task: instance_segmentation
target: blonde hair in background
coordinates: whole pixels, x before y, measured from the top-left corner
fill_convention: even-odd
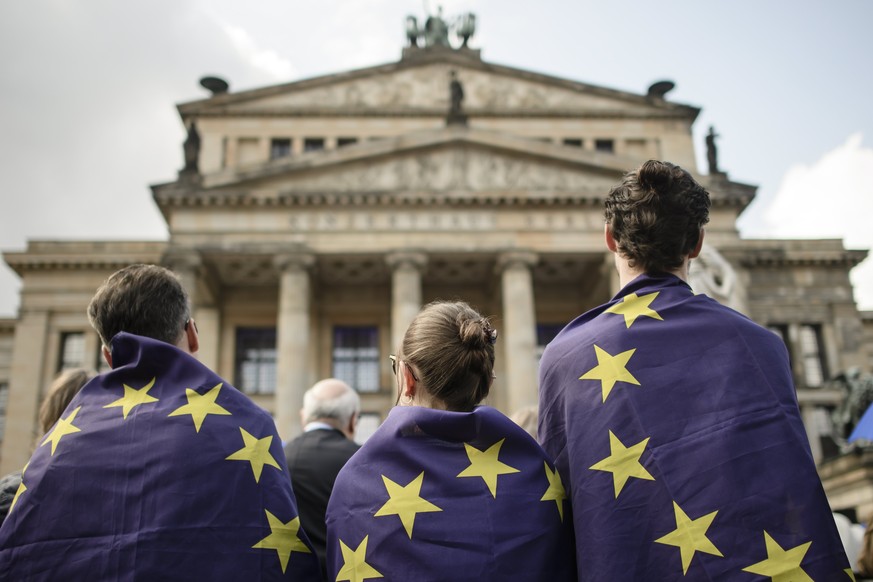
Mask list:
[[[80,367],[63,371],[57,376],[50,386],[46,395],[41,404],[38,417],[40,425],[41,434],[47,433],[60,417],[73,398],[86,383],[96,375]]]

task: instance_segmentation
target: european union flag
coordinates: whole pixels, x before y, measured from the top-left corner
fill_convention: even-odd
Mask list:
[[[701,580],[846,581],[853,578],[810,452],[807,437],[800,418],[785,346],[776,335],[705,296],[697,295],[677,276],[641,276],[632,281],[610,302],[573,320],[546,349],[540,366],[540,438],[547,453],[554,455],[573,505],[579,580]]]
[[[166,343],[121,332],[110,342],[115,369],[92,380],[84,387],[40,443],[24,471],[22,482],[10,513],[0,530],[0,580],[230,580],[319,580],[318,563],[302,530],[279,438],[270,416],[191,356]]]
[[[339,473],[327,511],[329,580],[357,582],[381,578],[406,581],[467,580],[557,581],[574,579],[573,551],[569,511],[561,479],[540,447],[527,433],[493,408],[481,406],[466,414],[419,407],[395,407],[383,424]]]

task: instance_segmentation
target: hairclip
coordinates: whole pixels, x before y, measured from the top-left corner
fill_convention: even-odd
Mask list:
[[[482,327],[487,341],[491,344],[495,344],[498,336],[497,330],[493,328],[488,320],[483,320]]]

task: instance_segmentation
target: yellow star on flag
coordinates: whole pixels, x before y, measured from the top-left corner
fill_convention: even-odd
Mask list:
[[[626,328],[630,328],[638,317],[644,316],[663,321],[663,318],[655,311],[649,307],[660,292],[655,292],[638,297],[635,293],[630,293],[619,302],[606,309],[604,313],[609,313],[623,315],[625,320]]]
[[[856,581],[856,578],[851,568],[847,568],[843,570],[849,577],[852,581]]]
[[[765,543],[767,554],[767,559],[744,568],[743,571],[764,576],[769,576],[773,582],[813,582],[812,578],[801,568],[801,563],[812,542],[802,544],[788,550],[785,550],[764,530]]]
[[[547,490],[540,501],[555,501],[558,509],[561,521],[563,521],[563,502],[567,497],[560,475],[556,468],[554,471],[550,469],[548,463],[544,461],[545,471],[549,485]]]
[[[434,504],[420,497],[420,493],[423,482],[424,472],[422,472],[406,486],[401,486],[382,474],[382,478],[390,499],[373,515],[378,516],[398,515],[410,539],[412,539],[412,532],[415,518],[417,513],[430,512],[439,512],[443,510]]]
[[[220,415],[231,415],[231,413],[215,402],[223,383],[219,383],[204,394],[202,395],[190,388],[186,389],[186,395],[188,403],[175,410],[168,415],[169,417],[190,414],[193,420],[196,432],[198,433],[207,415],[211,414]]]
[[[283,574],[285,572],[292,552],[312,553],[311,551],[299,537],[300,519],[296,517],[285,524],[270,512],[265,510],[271,533],[251,548],[273,549],[277,552]]]
[[[149,395],[148,391],[154,386],[156,378],[153,378],[147,385],[140,389],[135,389],[123,383],[124,394],[121,398],[103,407],[105,408],[118,407],[122,407],[123,414],[123,418],[126,419],[133,408],[140,405],[159,401],[158,399]]]
[[[340,545],[344,563],[337,575],[336,582],[362,582],[367,579],[378,578],[383,578],[382,574],[365,562],[368,536],[365,536],[361,542],[357,549],[353,550],[340,539]]]
[[[251,463],[251,467],[256,481],[258,483],[264,466],[269,465],[281,470],[280,466],[273,456],[270,454],[269,450],[273,437],[272,435],[259,439],[255,437],[240,427],[241,432],[244,444],[243,448],[235,452],[226,458],[226,460],[232,460],[247,461]]]
[[[70,413],[66,419],[60,418],[57,422],[52,430],[43,441],[41,446],[51,442],[51,455],[53,455],[59,442],[64,436],[82,431],[72,424],[77,414],[83,406],[79,406]]]
[[[600,380],[602,384],[602,402],[605,402],[615,384],[620,381],[640,386],[640,382],[626,369],[626,365],[637,349],[631,349],[613,356],[598,346],[594,345],[598,365],[581,376],[579,380]]]
[[[722,557],[724,556],[706,536],[706,532],[719,511],[715,511],[696,519],[691,520],[675,501],[673,503],[676,522],[676,529],[656,540],[654,542],[679,547],[684,576],[686,574],[696,551]]]
[[[27,489],[24,483],[23,478],[29,464],[29,461],[22,470],[22,480],[14,496],[9,508],[7,515],[11,513],[17,502],[22,493],[24,493]]]
[[[496,498],[497,478],[499,475],[515,473],[519,472],[519,470],[499,461],[498,458],[500,449],[505,440],[505,437],[493,445],[483,452],[466,443],[464,444],[468,458],[471,464],[456,477],[481,477],[485,482],[494,498]]]
[[[630,447],[625,447],[613,433],[609,430],[610,450],[610,455],[590,467],[590,469],[613,473],[613,478],[615,495],[616,499],[629,478],[633,477],[645,480],[654,480],[653,476],[643,467],[639,460],[649,440],[649,437]]]

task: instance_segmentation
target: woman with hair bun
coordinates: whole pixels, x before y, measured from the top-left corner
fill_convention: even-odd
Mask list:
[[[391,364],[396,375],[397,405],[382,425],[344,467],[336,480],[327,512],[329,580],[362,580],[382,578],[393,580],[497,580],[532,581],[574,579],[573,549],[568,526],[571,520],[561,479],[542,449],[526,432],[497,410],[479,404],[487,397],[494,378],[494,345],[498,334],[489,321],[464,302],[437,302],[427,305],[411,323]]]
[[[700,254],[710,206],[709,194],[688,172],[671,163],[651,160],[627,174],[606,196],[605,244],[614,256],[622,288],[613,299],[573,320],[547,347],[540,363],[539,437],[572,494],[579,580],[778,580],[845,580],[851,573],[811,453],[798,409],[787,350],[778,336],[705,295],[695,295],[687,283],[689,262]]]

